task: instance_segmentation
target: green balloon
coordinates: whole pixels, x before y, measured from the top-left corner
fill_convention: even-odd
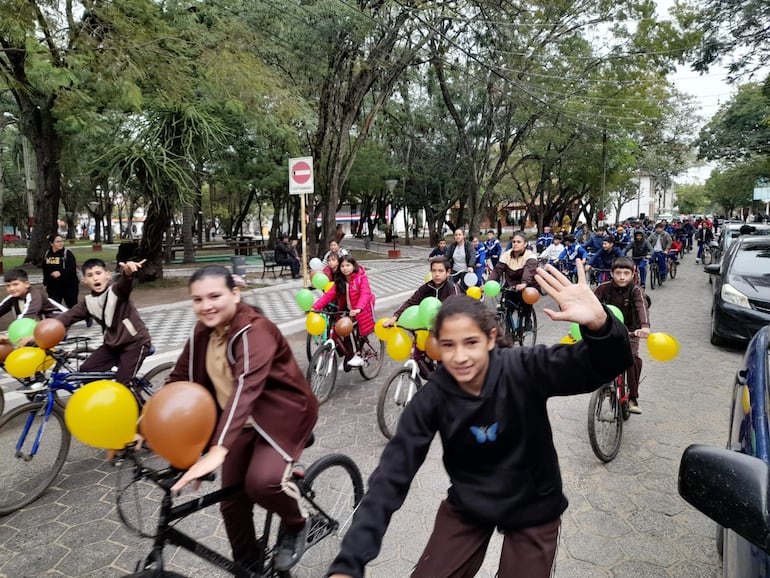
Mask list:
[[[298,291],[296,295],[296,301],[299,306],[303,311],[308,312],[312,309],[312,306],[314,302],[314,295],[309,289],[303,288]]]
[[[577,341],[581,341],[582,337],[579,324],[572,322],[570,325],[570,333],[573,338]]]
[[[326,286],[329,282],[329,279],[327,275],[323,273],[318,273],[313,276],[312,283],[315,288],[319,290],[323,291]]]
[[[621,310],[616,306],[609,304],[607,304],[607,308],[619,319],[621,323],[624,323],[624,316]]]
[[[32,336],[37,322],[36,320],[29,318],[20,318],[12,322],[8,327],[8,337],[11,342],[17,345],[21,339]]]
[[[398,318],[397,325],[407,329],[418,329],[424,327],[421,320],[419,306],[417,305],[413,305],[404,310]]]
[[[501,287],[498,281],[490,280],[484,284],[484,293],[488,296],[493,297],[499,294],[501,290]]]
[[[437,314],[441,306],[441,302],[437,297],[429,296],[422,300],[419,305],[419,316],[423,327],[432,328],[434,322]]]

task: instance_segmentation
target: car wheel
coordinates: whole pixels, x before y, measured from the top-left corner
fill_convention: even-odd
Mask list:
[[[711,319],[711,331],[710,340],[711,344],[716,346],[720,346],[725,344],[726,340],[719,336],[716,332],[716,315],[712,310]]]

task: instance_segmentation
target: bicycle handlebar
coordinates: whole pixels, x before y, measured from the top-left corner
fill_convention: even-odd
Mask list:
[[[170,465],[161,469],[155,469],[148,466],[139,459],[136,448],[137,442],[133,441],[117,452],[113,458],[113,462],[116,463],[127,459],[133,463],[135,470],[135,474],[134,481],[141,478],[145,478],[149,479],[165,491],[170,492],[171,488],[187,470],[182,470]],[[203,481],[214,481],[216,478],[216,473],[212,472],[196,479]]]

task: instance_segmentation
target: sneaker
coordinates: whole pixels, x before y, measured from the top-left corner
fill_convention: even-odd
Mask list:
[[[281,538],[277,546],[276,555],[273,561],[273,568],[280,572],[286,571],[293,567],[299,561],[303,554],[306,546],[309,523],[306,523],[301,530],[294,532],[287,532]]]
[[[18,393],[36,393],[45,389],[46,388],[46,384],[42,382],[35,382],[22,385],[15,390]]]
[[[637,400],[629,400],[629,407],[628,409],[629,413],[638,414],[642,414],[642,411],[639,405]]]
[[[696,257],[695,262],[696,264],[700,264],[701,263],[701,259],[697,258]]]
[[[347,364],[351,367],[361,367],[364,365],[364,361],[360,355],[357,354],[347,361]]]

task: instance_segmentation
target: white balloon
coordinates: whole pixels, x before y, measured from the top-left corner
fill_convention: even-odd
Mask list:
[[[311,270],[323,270],[324,266],[322,260],[318,258],[314,258],[310,260],[309,265]]]
[[[466,273],[463,279],[464,283],[467,287],[471,287],[476,285],[478,280],[478,278],[476,274],[471,272],[467,272],[469,273]]]

